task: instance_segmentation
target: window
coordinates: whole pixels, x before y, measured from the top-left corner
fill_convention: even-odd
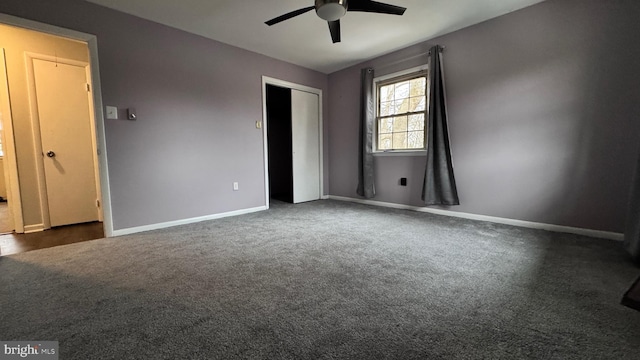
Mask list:
[[[425,129],[427,110],[427,73],[424,69],[407,75],[403,75],[376,82],[377,105],[376,110],[376,150],[382,152],[400,150],[426,150],[425,137]]]

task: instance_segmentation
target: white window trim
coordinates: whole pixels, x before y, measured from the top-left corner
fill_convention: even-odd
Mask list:
[[[390,157],[401,156],[405,157],[422,156],[427,156],[427,149],[424,150],[398,150],[376,151],[372,151],[372,155],[376,157]]]
[[[378,111],[378,83],[397,77],[428,70],[428,64],[425,64],[404,70],[380,76],[373,79],[373,93],[375,98],[374,117],[376,119],[376,123],[374,127],[373,136],[374,149],[372,153],[375,156],[426,156],[427,152],[427,149],[415,150],[378,150],[378,146],[377,142],[378,136],[378,127],[377,123]],[[428,105],[428,98],[427,100],[427,107]]]

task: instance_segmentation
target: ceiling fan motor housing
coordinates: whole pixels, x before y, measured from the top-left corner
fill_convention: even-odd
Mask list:
[[[335,21],[339,19],[345,15],[347,11],[347,0],[315,0],[315,9],[318,16],[323,19],[327,21]]]

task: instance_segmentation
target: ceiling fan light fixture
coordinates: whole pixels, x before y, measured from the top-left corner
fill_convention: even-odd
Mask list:
[[[333,43],[341,42],[340,19],[349,11],[378,13],[381,14],[404,15],[406,8],[394,5],[379,2],[371,0],[315,0],[315,5],[292,11],[272,19],[265,22],[266,25],[271,26],[306,13],[315,9],[317,16],[328,22],[329,29]],[[353,7],[349,9],[349,1]]]
[[[318,16],[324,20],[329,21],[335,21],[339,19],[345,15],[347,11],[347,7],[346,0],[316,0],[315,2],[316,12]]]

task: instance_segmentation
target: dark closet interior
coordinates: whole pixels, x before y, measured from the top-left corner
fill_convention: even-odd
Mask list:
[[[269,185],[271,198],[287,202],[293,203],[292,132],[292,122],[291,89],[276,86],[267,84],[266,89],[267,115],[267,128]]]

